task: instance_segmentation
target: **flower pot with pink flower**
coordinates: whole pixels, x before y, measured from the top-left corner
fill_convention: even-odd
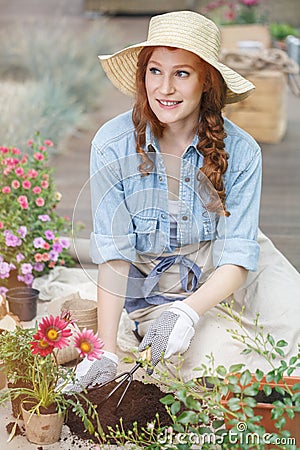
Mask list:
[[[36,327],[32,335],[32,339],[26,346],[31,355],[29,360],[30,370],[29,378],[32,383],[31,387],[12,387],[0,393],[0,404],[5,402],[10,398],[15,398],[22,395],[22,414],[24,414],[26,436],[29,441],[38,444],[49,444],[58,441],[66,412],[71,409],[81,418],[86,428],[90,434],[102,432],[96,408],[89,400],[84,392],[66,394],[63,389],[67,384],[74,381],[76,368],[80,358],[97,359],[101,358],[103,343],[91,330],[76,331],[73,342],[78,352],[77,363],[72,367],[64,367],[58,363],[57,353],[69,346],[72,335],[72,321],[68,313],[61,316],[51,316],[43,318]],[[45,433],[45,426],[49,430],[54,427],[48,421],[54,420],[54,415],[57,416],[55,422],[59,429],[54,433]]]

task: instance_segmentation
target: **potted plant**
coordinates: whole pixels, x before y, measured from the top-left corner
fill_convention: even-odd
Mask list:
[[[286,48],[285,39],[289,36],[293,36],[298,37],[299,33],[297,29],[287,23],[274,22],[269,25],[269,28],[270,32],[273,42],[274,47],[281,48],[279,49],[285,50]]]
[[[0,294],[5,294],[8,288],[20,284],[31,287],[35,278],[47,273],[57,265],[64,265],[71,266],[75,263],[68,253],[68,249],[70,245],[69,238],[61,237],[71,235],[71,224],[69,219],[58,214],[56,208],[61,198],[61,194],[56,189],[53,177],[53,169],[49,164],[49,150],[54,146],[51,140],[43,140],[37,132],[34,139],[28,141],[28,151],[22,151],[17,148],[0,146],[0,185],[1,195],[0,206],[1,210],[0,231]]]
[[[31,385],[30,381],[32,377],[32,372],[33,356],[30,350],[30,342],[33,340],[34,328],[23,328],[18,326],[13,330],[3,330],[0,334],[0,359],[3,363],[0,369],[6,375],[8,388],[17,388],[30,387]],[[20,413],[20,402],[22,398],[15,397],[15,398],[12,402],[12,410],[14,417],[18,417]]]
[[[72,337],[72,321],[68,314],[55,317],[51,316],[43,318],[34,330],[31,340],[26,342],[25,346],[30,359],[24,361],[27,368],[23,378],[31,384],[26,387],[11,387],[0,394],[0,404],[5,403],[8,399],[23,396],[21,408],[24,420],[27,439],[31,442],[38,444],[49,444],[55,442],[59,439],[64,418],[70,408],[79,415],[90,434],[101,433],[101,428],[96,409],[88,399],[85,392],[67,395],[63,392],[64,386],[75,378],[76,365],[72,367],[62,367],[57,360],[57,353],[68,346],[71,335],[75,346],[78,351],[78,362],[80,357],[86,357],[92,359],[101,357],[103,342],[90,330],[77,331]],[[92,420],[97,423],[97,431],[92,424]],[[19,351],[16,347],[15,354]]]

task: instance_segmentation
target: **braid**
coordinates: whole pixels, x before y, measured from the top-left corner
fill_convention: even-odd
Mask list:
[[[207,206],[209,210],[214,211],[218,214],[228,216],[230,215],[225,206],[226,194],[223,176],[227,169],[228,165],[228,153],[224,150],[225,145],[224,140],[226,136],[224,129],[224,121],[221,112],[225,102],[226,88],[225,84],[219,73],[208,65],[207,80],[208,89],[202,95],[200,112],[201,118],[197,131],[199,139],[197,147],[204,157],[203,165],[197,175],[197,179],[201,181],[201,172],[205,175],[216,190],[217,194]]]

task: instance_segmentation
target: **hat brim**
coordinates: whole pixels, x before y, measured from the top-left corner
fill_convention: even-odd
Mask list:
[[[112,83],[123,93],[134,98],[136,92],[136,88],[135,84],[138,55],[143,48],[148,46],[165,46],[178,48],[178,46],[166,44],[166,42],[153,42],[146,41],[128,47],[111,55],[99,55],[98,57],[106,74]],[[204,60],[218,70],[222,76],[227,86],[226,99],[226,104],[238,102],[245,99],[256,88],[251,82],[232,69],[218,61],[210,59],[205,55],[197,54]],[[188,48],[181,48],[185,50],[192,51]]]

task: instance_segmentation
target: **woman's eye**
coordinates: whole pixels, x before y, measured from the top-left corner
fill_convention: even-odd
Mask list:
[[[158,69],[154,67],[152,68],[149,69],[149,70],[152,74],[156,75],[160,73],[159,69]]]
[[[187,71],[179,70],[176,72],[176,76],[177,76],[181,78],[188,77],[189,75],[189,73]]]

